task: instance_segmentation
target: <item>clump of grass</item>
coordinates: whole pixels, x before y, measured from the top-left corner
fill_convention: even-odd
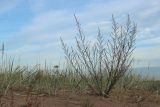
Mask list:
[[[27,93],[28,89],[29,88],[30,88],[32,92],[31,93],[37,94],[54,95],[58,95],[60,91],[61,92],[65,93],[69,92],[76,94],[86,94],[88,93],[93,94],[92,90],[89,88],[87,82],[86,84],[86,80],[82,79],[80,75],[75,72],[69,65],[67,65],[67,69],[57,69],[51,68],[45,69],[40,66],[42,65],[37,65],[31,68],[30,68],[26,66],[14,65],[14,61],[10,61],[8,64],[7,62],[5,66],[0,65],[1,72],[0,73],[0,93],[3,97],[4,94],[4,96],[8,94],[11,87],[13,91],[18,92],[25,94]],[[125,92],[127,90],[139,89],[148,91],[159,94],[160,87],[160,83],[159,81],[151,80],[146,79],[148,78],[143,78],[139,75],[133,74],[134,73],[126,75],[118,81],[114,88],[118,90],[119,91]],[[91,77],[86,75],[86,79],[92,83],[92,81]],[[105,77],[105,74],[102,75]]]
[[[152,92],[156,92],[159,96],[160,92],[160,81],[158,80],[144,80],[142,84],[144,85],[144,89]]]
[[[135,89],[139,89],[143,87],[142,83],[143,81],[143,77],[142,79],[141,75],[136,74],[132,73],[129,73],[127,74],[122,78],[120,80],[116,85],[117,86],[115,86],[117,90],[118,88],[118,90],[123,92],[123,91]]]

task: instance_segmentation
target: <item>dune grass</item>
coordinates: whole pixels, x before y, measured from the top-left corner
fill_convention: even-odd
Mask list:
[[[88,86],[84,80],[73,70],[68,67],[66,68],[68,69],[58,69],[53,67],[48,69],[45,69],[40,66],[42,65],[37,65],[31,68],[27,66],[14,65],[14,62],[9,62],[11,63],[4,65],[6,66],[0,66],[0,94],[3,95],[7,95],[11,89],[17,92],[22,92],[20,93],[26,94],[28,89],[29,90],[34,94],[56,95],[60,93],[63,94],[70,92],[68,93],[81,94],[92,94],[92,90]],[[123,90],[121,91],[126,90],[139,89],[148,91],[159,94],[160,86],[160,81],[156,80],[150,80],[146,78],[143,78],[139,75],[133,73],[129,73],[119,80],[115,86],[114,89]],[[90,76],[86,76],[88,80],[89,82],[90,80]]]

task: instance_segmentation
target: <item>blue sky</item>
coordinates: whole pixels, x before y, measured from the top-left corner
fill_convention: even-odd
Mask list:
[[[0,0],[0,43],[4,42],[7,56],[11,56],[16,59],[20,59],[21,63],[28,64],[33,63],[42,62],[46,60],[50,63],[57,64],[64,59],[64,55],[61,46],[59,38],[62,37],[66,43],[70,44],[74,43],[74,38],[76,35],[76,30],[75,21],[73,15],[76,14],[88,38],[92,40],[96,35],[97,27],[100,27],[103,35],[107,36],[110,31],[111,25],[111,15],[114,14],[116,19],[121,22],[124,23],[127,14],[130,14],[131,18],[137,23],[138,27],[138,31],[136,48],[134,53],[135,61],[135,66],[160,66],[160,4],[160,0]]]

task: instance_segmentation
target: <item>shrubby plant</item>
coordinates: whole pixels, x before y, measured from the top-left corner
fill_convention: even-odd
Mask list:
[[[76,16],[75,17],[78,33],[78,34],[75,39],[76,43],[76,45],[75,45],[70,48],[64,42],[62,38],[61,39],[62,47],[64,51],[67,62],[80,76],[86,83],[89,88],[94,94],[106,97],[108,96],[115,85],[119,80],[120,78],[124,76],[127,71],[130,70],[132,62],[133,62],[132,54],[134,49],[135,49],[135,41],[137,29],[137,27],[135,23],[131,21],[129,15],[128,15],[126,24],[122,26],[118,23],[116,21],[113,15],[112,18],[112,31],[106,38],[102,36],[100,29],[98,29],[97,38],[95,42],[88,41],[86,40],[86,36],[84,33]]]

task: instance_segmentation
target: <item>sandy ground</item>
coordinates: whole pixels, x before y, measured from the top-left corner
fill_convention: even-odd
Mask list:
[[[104,97],[90,96],[85,96],[87,95],[80,96],[76,95],[60,96],[41,96],[37,97],[37,96],[28,97],[28,99],[27,100],[27,96],[13,95],[15,96],[1,97],[0,107],[160,107],[160,97],[149,97],[144,99],[140,97],[139,100],[137,97],[136,101],[134,97],[127,97],[129,98],[122,97],[117,99],[117,97],[103,98]],[[88,104],[93,106],[82,106],[86,104],[86,105]]]

